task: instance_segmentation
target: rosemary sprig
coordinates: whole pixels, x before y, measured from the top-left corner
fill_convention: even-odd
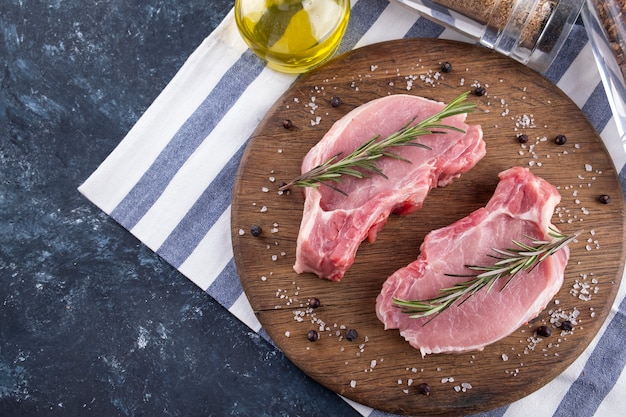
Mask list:
[[[414,125],[415,118],[406,123],[402,128],[380,141],[380,135],[376,135],[345,157],[341,157],[341,153],[336,154],[322,164],[299,176],[288,183],[280,187],[280,190],[285,190],[292,186],[309,187],[317,188],[321,183],[345,195],[347,194],[331,183],[339,183],[343,174],[358,178],[365,178],[372,174],[380,175],[387,178],[381,169],[377,166],[376,161],[384,156],[408,162],[411,162],[390,149],[400,146],[415,146],[430,150],[426,145],[416,142],[417,137],[434,133],[442,133],[435,130],[440,129],[462,132],[464,131],[453,126],[442,124],[442,120],[448,117],[469,112],[473,110],[476,104],[464,102],[470,92],[465,92],[450,102],[439,112]]]
[[[486,287],[486,292],[490,291],[499,279],[507,279],[501,290],[507,287],[514,277],[521,271],[529,271],[551,255],[557,252],[577,238],[581,231],[569,236],[563,234],[551,227],[549,234],[555,241],[544,241],[528,237],[532,242],[528,244],[515,240],[511,240],[516,247],[504,250],[493,248],[494,254],[487,255],[497,260],[492,266],[464,265],[469,269],[481,273],[464,275],[445,274],[449,276],[462,277],[469,277],[470,279],[456,284],[448,288],[440,289],[440,294],[432,299],[408,301],[394,298],[393,303],[405,313],[411,314],[410,318],[419,318],[433,316],[425,324],[429,322],[439,314],[460,300],[460,305],[480,290]]]

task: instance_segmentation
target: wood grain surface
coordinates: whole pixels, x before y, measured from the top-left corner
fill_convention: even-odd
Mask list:
[[[251,137],[239,168],[233,193],[231,226],[235,261],[242,285],[257,317],[272,340],[303,371],[328,388],[352,400],[391,413],[426,416],[472,414],[502,406],[529,395],[562,373],[585,349],[604,323],[620,284],[624,262],[624,203],[617,173],[599,136],[576,105],[551,82],[519,63],[483,48],[446,40],[414,39],[387,42],[352,51],[301,78],[276,102]],[[375,314],[375,300],[387,276],[416,259],[423,237],[430,231],[450,224],[487,203],[497,183],[498,173],[515,165],[525,166],[558,187],[563,198],[552,219],[566,234],[584,230],[572,247],[563,287],[541,315],[506,338],[479,352],[422,356],[399,336],[398,330],[385,331]],[[299,175],[301,159],[335,122],[352,109],[375,98],[390,94],[409,93],[445,102],[481,84],[486,90],[486,96],[469,95],[478,110],[467,117],[469,123],[482,125],[488,154],[474,169],[445,188],[433,189],[419,212],[406,216],[391,216],[375,243],[361,243],[355,262],[340,283],[293,272],[296,242],[304,200],[298,188],[280,196],[278,184]],[[550,322],[568,318],[575,324],[571,332],[563,332]],[[551,326],[552,336],[541,338],[534,334],[539,325]],[[356,329],[359,338],[351,342],[345,338],[346,329]],[[316,342],[307,341],[307,333],[314,328],[321,336]],[[530,139],[526,146],[520,145],[515,136],[525,132]],[[448,73],[439,73],[442,61],[451,62],[453,69]],[[559,146],[553,140],[557,134],[567,135],[567,144]],[[262,226],[262,236],[251,236],[250,227],[255,224]],[[611,204],[601,204],[597,199],[602,193],[612,196]],[[419,394],[418,384],[429,384],[430,396]],[[320,299],[320,308],[307,308],[310,298]],[[333,108],[331,97],[340,97],[344,104]],[[292,122],[292,128],[283,127],[284,119]]]

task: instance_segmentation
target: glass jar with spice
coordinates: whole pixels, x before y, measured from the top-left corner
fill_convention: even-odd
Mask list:
[[[569,34],[579,15],[584,0],[424,0],[397,0],[438,23],[456,30],[474,39],[483,45],[515,59],[540,72],[544,72],[555,58]]]
[[[343,36],[348,23],[350,12],[350,0],[236,0],[234,7],[235,20],[240,33],[252,51],[267,62],[269,67],[282,72],[293,73],[305,72],[319,65],[331,57],[336,50]]]
[[[581,13],[599,71],[622,143],[626,151],[626,0],[587,0]]]

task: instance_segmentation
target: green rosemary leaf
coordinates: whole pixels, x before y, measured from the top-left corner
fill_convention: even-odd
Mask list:
[[[532,243],[526,244],[516,240],[511,241],[517,248],[501,249],[495,248],[491,249],[501,256],[489,256],[499,260],[493,264],[485,266],[473,265],[464,265],[467,269],[478,272],[477,274],[445,274],[452,277],[468,278],[468,280],[459,282],[451,287],[440,289],[438,296],[425,300],[405,300],[394,298],[393,304],[400,308],[412,318],[432,317],[425,324],[429,323],[437,315],[456,303],[460,305],[483,288],[487,291],[491,290],[500,279],[507,279],[502,289],[506,288],[521,271],[530,271],[549,256],[557,252],[576,239],[582,231],[566,236],[551,227],[549,235],[556,240],[552,242],[530,238]]]
[[[464,130],[441,123],[444,118],[471,112],[477,104],[464,102],[470,92],[465,92],[450,102],[439,112],[414,125],[415,118],[411,119],[400,129],[385,138],[381,139],[381,135],[376,135],[361,145],[350,154],[343,157],[338,153],[322,164],[301,175],[279,188],[281,190],[286,190],[292,186],[309,187],[317,188],[320,184],[327,185],[332,189],[348,195],[335,186],[326,183],[330,180],[339,183],[338,176],[347,175],[358,178],[366,178],[373,174],[386,177],[376,162],[379,158],[386,157],[411,162],[388,149],[400,146],[417,146],[431,151],[431,148],[416,141],[419,136],[448,131],[464,132]]]

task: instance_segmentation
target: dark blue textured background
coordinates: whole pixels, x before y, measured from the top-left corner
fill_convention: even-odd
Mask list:
[[[232,6],[232,0],[107,0],[67,0],[61,1],[1,0],[0,13],[0,416],[324,416],[358,416],[344,401],[305,376],[268,343],[237,320],[230,313],[79,194],[76,189],[112,151],[202,40],[216,27]]]

